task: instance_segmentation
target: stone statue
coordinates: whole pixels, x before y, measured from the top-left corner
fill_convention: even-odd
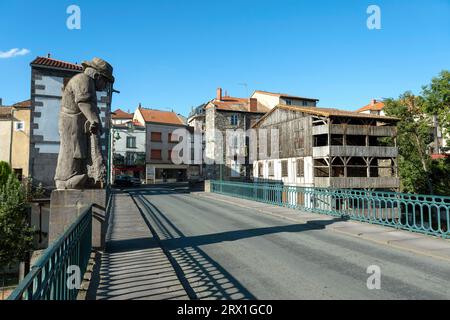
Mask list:
[[[114,84],[113,67],[103,59],[95,58],[82,64],[84,71],[70,79],[63,91],[59,121],[60,149],[56,171],[55,180],[57,189],[80,189],[102,187],[106,180],[106,173],[105,164],[99,142],[99,138],[102,131],[97,100],[96,91],[104,91],[108,86]]]

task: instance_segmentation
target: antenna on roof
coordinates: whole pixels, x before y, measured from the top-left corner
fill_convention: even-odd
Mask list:
[[[238,85],[244,86],[246,90],[246,96],[247,98],[249,94],[248,93],[248,84],[246,83],[239,83]]]

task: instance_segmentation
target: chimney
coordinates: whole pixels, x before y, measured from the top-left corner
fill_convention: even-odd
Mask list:
[[[51,54],[49,52],[47,55],[47,58],[51,58]]]
[[[141,103],[139,103],[138,109],[141,109],[142,107]]]
[[[222,99],[222,88],[218,88],[217,91],[216,96],[216,100],[221,101]]]
[[[372,99],[371,104],[372,106],[376,104],[377,102],[377,100],[376,99]]]
[[[258,102],[256,98],[250,98],[249,101],[249,111],[252,112],[256,112],[257,110],[257,106]]]

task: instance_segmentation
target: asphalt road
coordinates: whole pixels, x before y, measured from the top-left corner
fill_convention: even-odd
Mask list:
[[[299,224],[223,202],[198,197],[194,194],[182,193],[160,189],[137,189],[131,193],[143,214],[145,219],[159,238],[159,243],[170,256],[191,298],[204,299],[414,299],[450,299],[450,263],[343,235],[311,225]],[[381,271],[380,289],[368,290],[367,285],[367,268],[372,265],[379,266]]]

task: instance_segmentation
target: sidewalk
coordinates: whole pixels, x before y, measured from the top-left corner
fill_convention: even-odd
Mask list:
[[[113,200],[113,207],[106,242],[106,251],[102,254],[99,278],[99,282],[96,287],[96,299],[103,300],[153,300],[180,299],[185,300],[189,299],[171,263],[147,225],[133,201],[128,194],[115,194]]]
[[[328,222],[336,219],[336,217],[306,212],[294,209],[286,208],[248,200],[212,193],[202,192],[192,193],[195,196],[228,203],[240,207],[251,208],[259,212],[281,218],[298,223],[309,223],[321,225],[327,230],[344,234],[357,238],[400,249],[443,260],[450,262],[450,241],[435,237],[387,227],[354,221],[342,221],[329,224]]]

